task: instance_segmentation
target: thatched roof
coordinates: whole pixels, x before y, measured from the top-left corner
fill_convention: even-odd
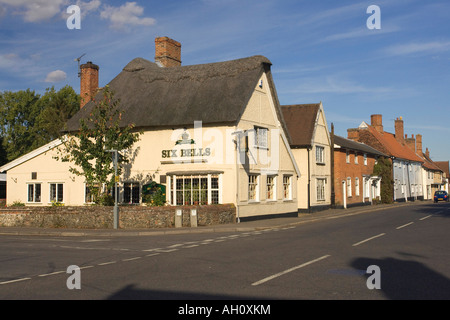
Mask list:
[[[124,110],[122,125],[127,125],[132,123],[137,127],[163,127],[192,126],[195,121],[201,121],[205,124],[215,124],[236,123],[244,110],[263,72],[268,72],[272,83],[270,68],[271,62],[263,56],[252,56],[252,57],[223,62],[197,65],[163,68],[154,63],[142,58],[133,59],[108,85],[115,93],[115,98],[120,99],[120,108]],[[95,103],[89,102],[71,119],[67,123],[67,131],[76,131],[79,127],[79,120],[87,116]],[[279,106],[275,93],[275,105]],[[271,85],[274,91],[273,82]],[[280,120],[282,116],[280,111]]]

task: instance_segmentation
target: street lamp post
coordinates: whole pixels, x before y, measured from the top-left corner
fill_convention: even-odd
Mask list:
[[[113,214],[114,220],[113,225],[115,230],[119,228],[119,218],[118,197],[118,189],[117,185],[118,181],[117,171],[118,161],[118,151],[116,150],[106,150],[104,151],[113,153],[113,161],[115,173],[114,178],[115,198]]]

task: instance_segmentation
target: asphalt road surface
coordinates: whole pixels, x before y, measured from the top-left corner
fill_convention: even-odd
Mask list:
[[[74,300],[132,299],[171,300],[249,300],[262,301],[266,299],[296,300],[305,299],[311,300],[450,299],[450,204],[422,202],[414,205],[328,219],[282,228],[271,228],[261,231],[183,234],[151,236],[67,237],[8,235],[0,235],[0,300],[16,299],[25,300],[43,299]],[[79,267],[76,271],[67,270],[71,266]]]

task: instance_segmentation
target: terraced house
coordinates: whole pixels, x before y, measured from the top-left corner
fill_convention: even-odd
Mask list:
[[[298,165],[302,174],[297,183],[298,195],[298,207],[300,212],[313,212],[329,208],[331,204],[331,143],[329,130],[322,102],[311,104],[288,105],[282,106],[282,110],[291,139],[291,148]]]
[[[119,200],[123,203],[141,204],[143,187],[152,182],[165,186],[167,203],[174,206],[183,205],[232,203],[236,205],[239,218],[297,213],[297,181],[300,173],[290,148],[290,138],[285,127],[271,71],[271,62],[263,56],[254,56],[231,61],[185,66],[181,66],[181,44],[167,37],[155,38],[155,62],[140,58],[132,59],[108,85],[114,92],[124,113],[120,124],[124,126],[133,123],[137,130],[143,131],[139,141],[133,146],[131,163],[126,166],[120,180]],[[61,141],[57,140],[0,168],[0,172],[6,171],[8,178],[7,192],[8,202],[19,201],[35,206],[49,205],[52,200],[69,205],[83,205],[92,201],[84,178],[69,173],[69,163],[59,162],[53,158]],[[76,131],[79,127],[79,120],[87,116],[94,105],[92,99],[98,88],[99,67],[90,62],[81,66],[81,96],[90,98],[83,99],[80,111],[67,123],[67,131]]]
[[[374,175],[374,167],[380,157],[387,157],[387,155],[365,144],[335,135],[333,136],[334,148],[334,160],[333,169],[335,197],[335,206],[345,208],[353,206],[371,204],[376,200],[380,200],[381,182],[381,177]]]
[[[392,162],[393,170],[394,190],[393,201],[410,201],[427,199],[426,186],[428,182],[426,181],[423,173],[430,165],[428,161],[421,157],[416,153],[416,149],[411,147],[411,143],[404,133],[404,120],[400,117],[395,120],[395,134],[384,131],[382,120],[382,115],[376,114],[371,116],[371,125],[364,122],[357,128],[352,129],[348,129],[348,138],[357,141],[362,142],[384,153],[389,156]]]

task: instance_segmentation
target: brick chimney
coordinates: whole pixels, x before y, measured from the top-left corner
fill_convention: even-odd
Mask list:
[[[430,153],[427,147],[426,150],[425,154],[427,158],[430,158]]]
[[[416,137],[416,149],[417,153],[421,156],[423,155],[422,146],[422,136],[421,134],[417,134]]]
[[[408,147],[414,152],[416,152],[416,139],[415,139],[413,134],[412,137],[408,138],[406,134],[405,135],[405,142]]]
[[[155,62],[159,62],[163,67],[176,67],[181,66],[181,44],[174,40],[167,37],[159,37],[155,39]]]
[[[402,143],[406,142],[404,140],[404,123],[402,117],[395,119],[395,137],[398,142]]]
[[[99,84],[99,66],[96,65],[89,61],[89,62],[80,66],[80,97],[81,95],[80,109],[84,107],[85,104],[94,99],[94,96],[98,88]]]
[[[371,126],[373,126],[378,132],[383,133],[382,116],[381,114],[373,114],[375,115],[371,115]]]
[[[359,128],[349,128],[351,129],[347,129],[348,138],[349,140],[358,141],[359,139],[360,134],[359,133]]]

